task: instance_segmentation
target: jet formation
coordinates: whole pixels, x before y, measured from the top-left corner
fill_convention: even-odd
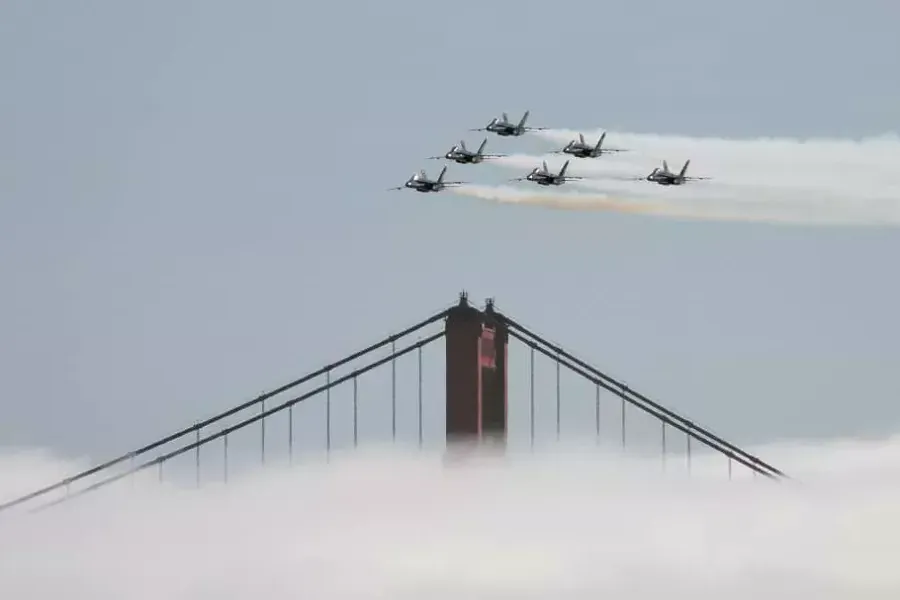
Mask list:
[[[595,159],[607,154],[627,152],[627,149],[603,147],[607,132],[603,132],[595,144],[589,144],[581,133],[562,148],[551,152],[553,154],[561,154],[580,159]],[[469,131],[481,131],[494,134],[500,137],[519,137],[533,131],[543,131],[549,128],[525,126],[531,113],[527,109],[517,123],[513,123],[504,111],[499,118],[495,117],[485,127],[470,129]],[[444,155],[428,157],[429,161],[445,159],[461,164],[479,164],[485,161],[507,157],[503,154],[488,154],[484,152],[488,139],[486,136],[474,152],[467,148],[464,139],[453,145]],[[429,178],[424,169],[412,175],[403,185],[388,189],[393,190],[411,189],[421,193],[439,192],[449,187],[455,187],[468,184],[465,181],[444,181],[448,166],[444,165],[437,178],[433,180]],[[624,179],[628,181],[645,181],[664,186],[679,186],[691,181],[708,180],[708,177],[690,177],[686,175],[690,160],[689,158],[678,173],[673,173],[665,160],[648,175]],[[583,177],[566,176],[571,157],[563,165],[558,173],[551,173],[545,160],[540,166],[534,167],[530,173],[509,181],[526,181],[543,186],[558,186],[570,181],[584,180]]]

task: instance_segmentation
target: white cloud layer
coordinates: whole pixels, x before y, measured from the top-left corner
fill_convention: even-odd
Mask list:
[[[900,439],[883,442],[799,445],[756,449],[756,453],[796,478],[783,484],[744,475],[728,482],[721,465],[698,458],[689,481],[683,474],[662,476],[658,459],[627,458],[574,447],[528,455],[447,461],[441,455],[361,450],[328,463],[276,467],[195,490],[157,484],[151,473],[135,485],[121,484],[36,514],[0,513],[0,598],[72,600],[298,598],[486,599],[527,598],[718,599],[900,598],[900,511]],[[38,455],[11,455],[1,460],[0,499],[72,472],[73,465]]]

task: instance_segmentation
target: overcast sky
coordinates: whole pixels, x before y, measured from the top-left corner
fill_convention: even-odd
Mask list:
[[[528,108],[535,126],[726,136],[868,136],[896,130],[900,115],[900,43],[896,2],[754,2],[467,2],[432,4],[402,0],[305,4],[285,1],[12,2],[0,6],[0,446],[38,446],[101,458],[136,446],[318,367],[452,303],[464,287],[477,302],[494,295],[501,309],[658,400],[741,443],[814,436],[881,435],[900,426],[899,232],[892,229],[828,229],[663,220],[659,218],[488,205],[470,198],[385,191],[421,168],[438,169],[441,163],[423,160],[464,137],[475,148],[481,137],[465,132],[504,110],[516,119]],[[439,434],[441,353],[425,355],[429,432]],[[508,176],[489,167],[450,165],[450,179],[486,181]],[[415,373],[415,358],[402,368],[405,435],[409,437]],[[488,151],[539,151],[541,141],[489,139]],[[540,371],[543,406],[553,406],[553,370]],[[359,387],[368,404],[385,401],[385,386]],[[518,371],[512,389],[526,391],[527,373]],[[517,392],[510,400],[521,410],[528,397]]]

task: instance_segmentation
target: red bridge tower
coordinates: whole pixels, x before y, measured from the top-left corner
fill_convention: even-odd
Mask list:
[[[496,317],[492,299],[487,299],[485,311],[480,311],[468,304],[467,294],[462,292],[458,305],[450,310],[446,322],[446,432],[448,445],[486,441],[494,445],[505,445],[507,430],[507,350],[508,334],[504,323]]]

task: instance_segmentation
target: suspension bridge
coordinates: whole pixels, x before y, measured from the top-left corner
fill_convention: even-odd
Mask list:
[[[564,430],[640,454],[657,453],[665,466],[676,462],[689,471],[697,453],[722,457],[729,479],[737,469],[774,480],[787,477],[782,471],[605,373],[497,309],[489,298],[482,309],[472,305],[464,291],[458,302],[392,335],[290,382],[117,457],[0,504],[0,512],[19,507],[28,510],[41,510],[101,489],[132,476],[152,471],[160,481],[191,470],[197,486],[213,477],[224,483],[243,460],[293,462],[305,456],[356,447],[370,439],[411,442],[421,447],[432,443],[425,434],[438,428],[434,422],[441,420],[438,443],[447,446],[483,443],[502,448],[523,444],[533,447],[547,439],[561,440]],[[443,393],[429,390],[426,403],[424,353],[443,345]],[[398,368],[408,366],[412,358],[417,376],[412,390],[398,375]],[[363,382],[387,371],[391,377],[371,386],[379,391],[362,393]],[[217,446],[216,475],[209,475],[209,451]],[[542,362],[551,364],[552,375],[536,377]],[[444,395],[443,410],[434,410],[433,397]],[[565,404],[562,393],[564,372],[575,380],[566,383]],[[181,469],[168,470],[175,461],[182,461]],[[239,434],[255,431],[251,438],[238,439]],[[538,413],[553,415],[541,422]],[[184,468],[184,459],[192,460],[189,469]],[[549,422],[553,429],[539,426]]]

